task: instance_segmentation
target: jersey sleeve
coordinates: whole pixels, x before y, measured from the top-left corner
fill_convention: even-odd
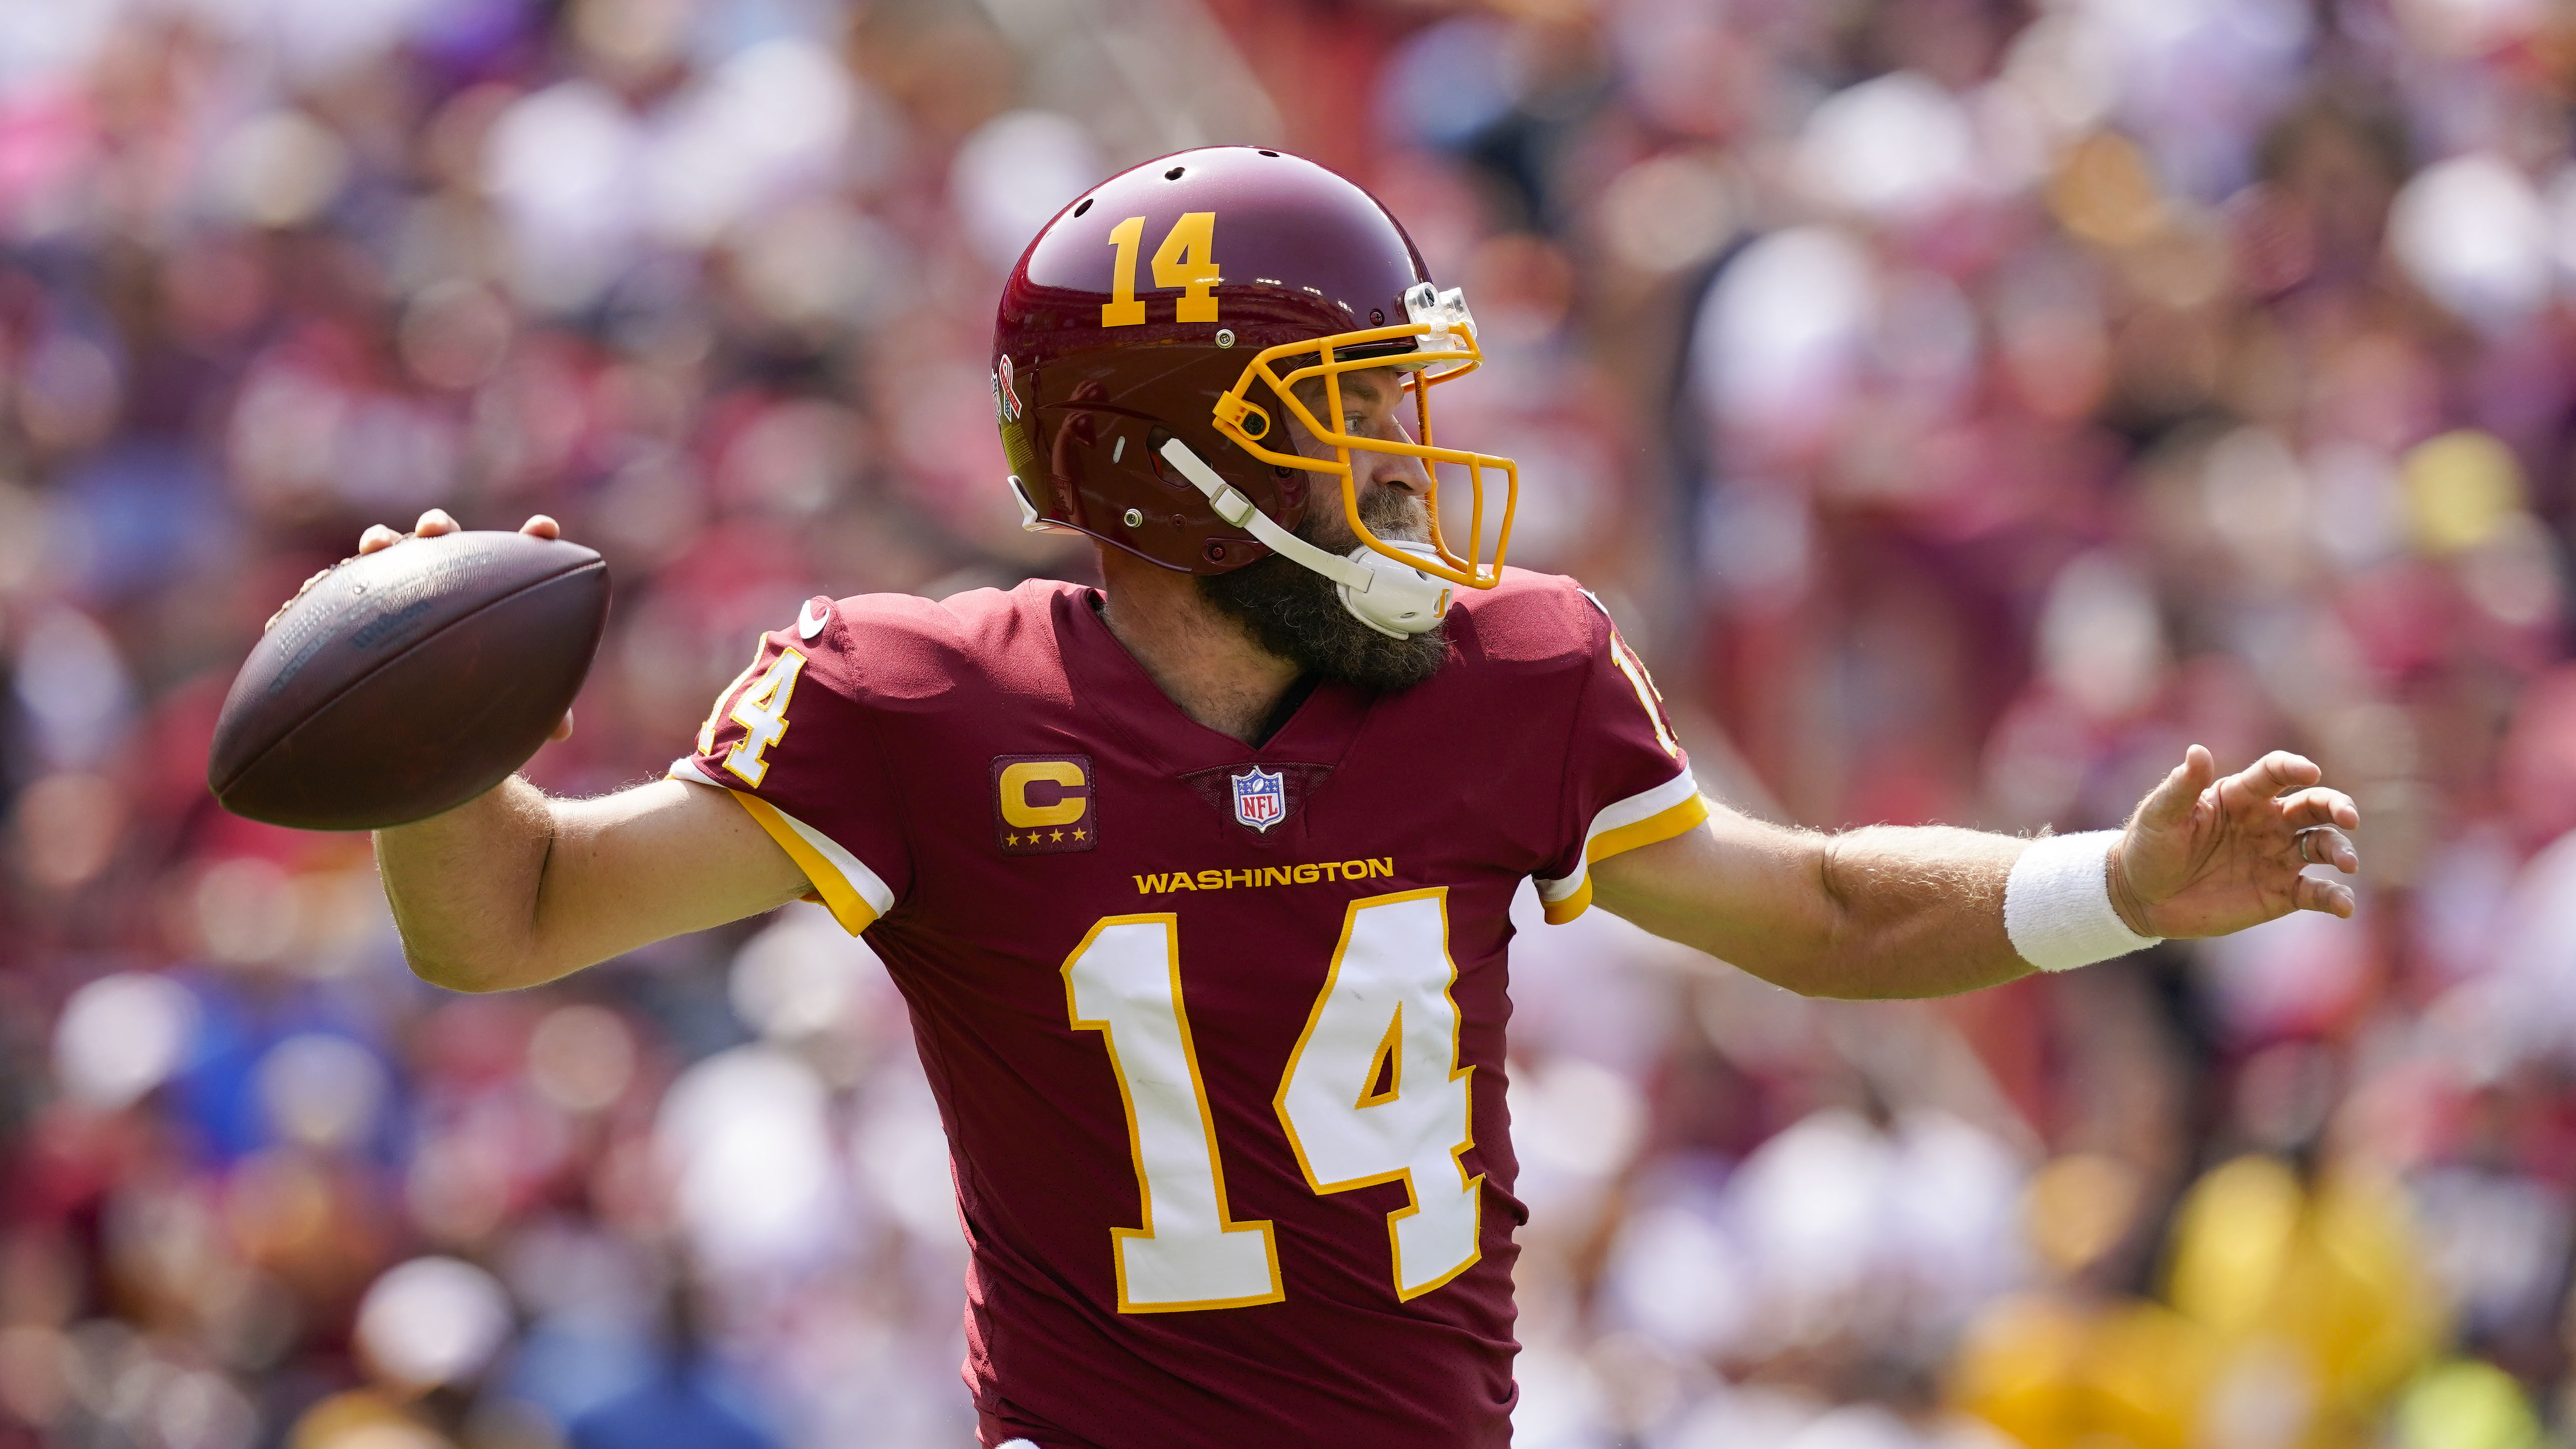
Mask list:
[[[1547,922],[1560,925],[1580,915],[1591,903],[1590,866],[1617,854],[1675,837],[1702,824],[1709,815],[1649,673],[1596,600],[1585,592],[1594,638],[1567,758],[1568,825],[1571,836],[1562,855],[1534,880]]]
[[[892,908],[909,885],[909,856],[896,797],[858,663],[865,653],[842,611],[827,599],[808,600],[795,626],[763,635],[753,661],[720,693],[694,741],[694,751],[671,764],[669,777],[726,790],[803,870],[815,899],[855,936]]]

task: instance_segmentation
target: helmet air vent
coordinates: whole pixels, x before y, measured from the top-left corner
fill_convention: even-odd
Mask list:
[[[1258,152],[1261,156],[1274,158],[1278,157],[1280,153],[1274,150],[1263,149]]]
[[[1093,204],[1093,198],[1085,198],[1075,208],[1072,214],[1078,218],[1086,214]]]
[[[1168,181],[1178,180],[1184,175],[1185,167],[1176,166],[1164,173],[1164,179]]]

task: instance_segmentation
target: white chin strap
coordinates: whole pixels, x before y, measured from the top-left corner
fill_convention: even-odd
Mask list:
[[[1352,615],[1379,632],[1398,639],[1425,632],[1439,624],[1452,593],[1446,583],[1362,545],[1346,556],[1332,554],[1296,536],[1266,515],[1176,438],[1164,443],[1160,454],[1206,497],[1219,517],[1231,526],[1243,528],[1276,553],[1335,582],[1341,602]],[[1428,559],[1432,552],[1427,543],[1395,542],[1396,547]]]

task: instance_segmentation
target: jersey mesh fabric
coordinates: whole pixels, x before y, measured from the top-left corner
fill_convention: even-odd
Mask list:
[[[1504,1094],[1508,904],[1522,877],[1540,877],[1552,920],[1582,909],[1592,861],[1691,829],[1706,813],[1644,677],[1598,606],[1567,580],[1515,571],[1450,614],[1451,661],[1430,682],[1396,695],[1322,685],[1259,750],[1193,722],[1165,697],[1098,618],[1095,591],[1046,581],[932,602],[885,595],[809,604],[803,626],[773,633],[675,775],[734,790],[798,861],[845,926],[864,932],[909,1003],[919,1053],[944,1119],[968,1245],[965,1372],[988,1446],[1022,1436],[1048,1449],[1245,1449],[1323,1443],[1502,1447],[1510,1442],[1513,1230],[1522,1220]],[[1357,905],[1407,897],[1441,901],[1469,1132],[1447,1193],[1476,1178],[1475,1257],[1438,1287],[1400,1291],[1393,1222],[1412,1202],[1404,1180],[1318,1192],[1278,1104]],[[1169,919],[1179,997],[1230,1221],[1271,1225],[1276,1299],[1240,1307],[1123,1312],[1116,1232],[1145,1220],[1129,1104],[1105,1032],[1075,1026],[1067,959],[1115,918]],[[1250,829],[1208,779],[1258,771],[1296,784],[1283,801],[1243,807],[1270,828]],[[1029,854],[996,794],[1086,813]],[[759,693],[789,650],[801,655],[785,705]],[[1004,762],[1033,762],[1055,783],[1032,788]],[[744,753],[755,726],[776,741]]]

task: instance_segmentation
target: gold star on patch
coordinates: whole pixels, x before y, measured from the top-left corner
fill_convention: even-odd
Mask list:
[[[1062,841],[1064,838],[1064,833],[1060,830],[1052,832],[1051,841]]]
[[[1073,833],[1075,840],[1082,840],[1087,838],[1087,832],[1078,828]]]
[[[1020,842],[1018,835],[1006,835],[1005,840],[1006,845],[1017,846]]]

